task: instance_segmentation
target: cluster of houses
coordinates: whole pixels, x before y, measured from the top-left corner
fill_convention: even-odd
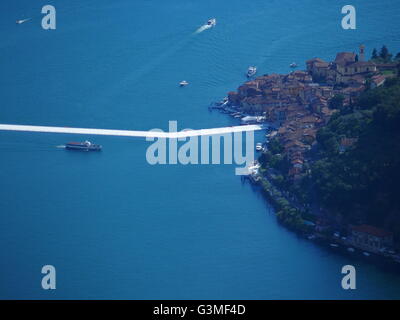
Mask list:
[[[284,151],[292,164],[289,174],[293,179],[297,179],[301,176],[306,153],[316,141],[316,133],[319,128],[327,123],[332,115],[336,110],[329,107],[329,100],[336,95],[344,96],[344,105],[350,104],[352,100],[365,90],[367,86],[376,87],[382,85],[386,77],[380,73],[379,68],[374,62],[365,61],[365,48],[362,44],[358,55],[351,52],[342,52],[337,54],[334,62],[327,62],[319,58],[316,58],[306,61],[307,71],[298,70],[285,75],[273,74],[261,76],[240,86],[237,91],[228,93],[228,100],[230,105],[239,107],[245,113],[257,116],[261,116],[278,130],[277,136],[284,147]],[[344,150],[349,145],[350,141],[346,140],[340,148]]]
[[[297,70],[285,75],[277,74],[263,75],[240,86],[237,91],[228,93],[228,104],[244,113],[250,115],[242,119],[257,122],[266,121],[276,129],[267,136],[278,138],[290,163],[289,177],[294,181],[300,179],[305,172],[306,155],[316,142],[316,136],[318,129],[326,125],[331,117],[338,110],[330,108],[330,100],[337,95],[342,96],[344,106],[348,105],[368,87],[373,88],[383,85],[388,76],[386,71],[396,71],[398,64],[378,64],[365,60],[365,47],[361,45],[358,54],[350,52],[339,52],[333,62],[327,62],[319,58],[314,58],[306,62],[306,71]],[[393,234],[385,230],[368,225],[349,226],[346,237],[339,237],[345,247],[352,251],[356,248],[368,252],[395,258],[396,262],[400,262],[400,255],[396,255],[389,249],[393,247]],[[356,142],[357,138],[343,137],[340,142],[339,152],[343,153]],[[326,228],[333,228],[331,223],[322,223],[318,220],[315,226],[316,234],[320,234]]]

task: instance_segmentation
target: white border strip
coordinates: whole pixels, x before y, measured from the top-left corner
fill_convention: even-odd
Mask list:
[[[7,131],[39,132],[54,133],[76,134],[97,135],[120,136],[154,138],[182,138],[195,136],[212,135],[218,135],[236,132],[255,131],[264,129],[263,125],[249,125],[226,127],[220,128],[206,129],[182,131],[178,132],[148,131],[116,130],[108,129],[75,128],[67,127],[36,126],[24,125],[0,124],[0,130]]]

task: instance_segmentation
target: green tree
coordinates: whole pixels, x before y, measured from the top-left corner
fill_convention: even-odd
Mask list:
[[[392,55],[391,55],[389,51],[385,45],[383,45],[380,51],[380,54],[379,55],[381,59],[385,62],[390,62],[391,60]]]
[[[347,223],[357,223],[361,220],[366,223],[390,229],[400,241],[400,190],[397,185],[400,180],[400,108],[400,78],[387,79],[385,85],[363,93],[351,114],[340,113],[337,117],[332,117],[328,125],[320,129],[317,134],[319,153],[319,159],[311,165],[311,182],[319,203],[331,213],[341,215]],[[337,144],[343,137],[352,138],[358,138],[352,147],[343,153],[336,152]]]
[[[372,52],[372,60],[374,60],[378,59],[378,53],[376,48],[374,48]]]
[[[277,154],[282,153],[284,149],[283,147],[277,138],[272,138],[274,139],[271,139],[268,145],[268,149],[273,153],[271,154]]]
[[[344,96],[340,94],[336,94],[330,99],[329,103],[329,107],[332,109],[339,109],[339,110],[343,108],[343,103],[345,98]]]

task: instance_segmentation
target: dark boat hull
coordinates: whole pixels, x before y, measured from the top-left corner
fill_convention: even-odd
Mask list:
[[[102,148],[101,145],[92,145],[88,146],[83,144],[82,145],[78,144],[66,144],[65,148],[69,150],[84,151],[101,151]]]

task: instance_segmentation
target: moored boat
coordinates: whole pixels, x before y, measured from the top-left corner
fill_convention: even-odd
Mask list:
[[[247,77],[251,77],[254,76],[257,72],[257,68],[254,66],[250,66],[247,71]]]

